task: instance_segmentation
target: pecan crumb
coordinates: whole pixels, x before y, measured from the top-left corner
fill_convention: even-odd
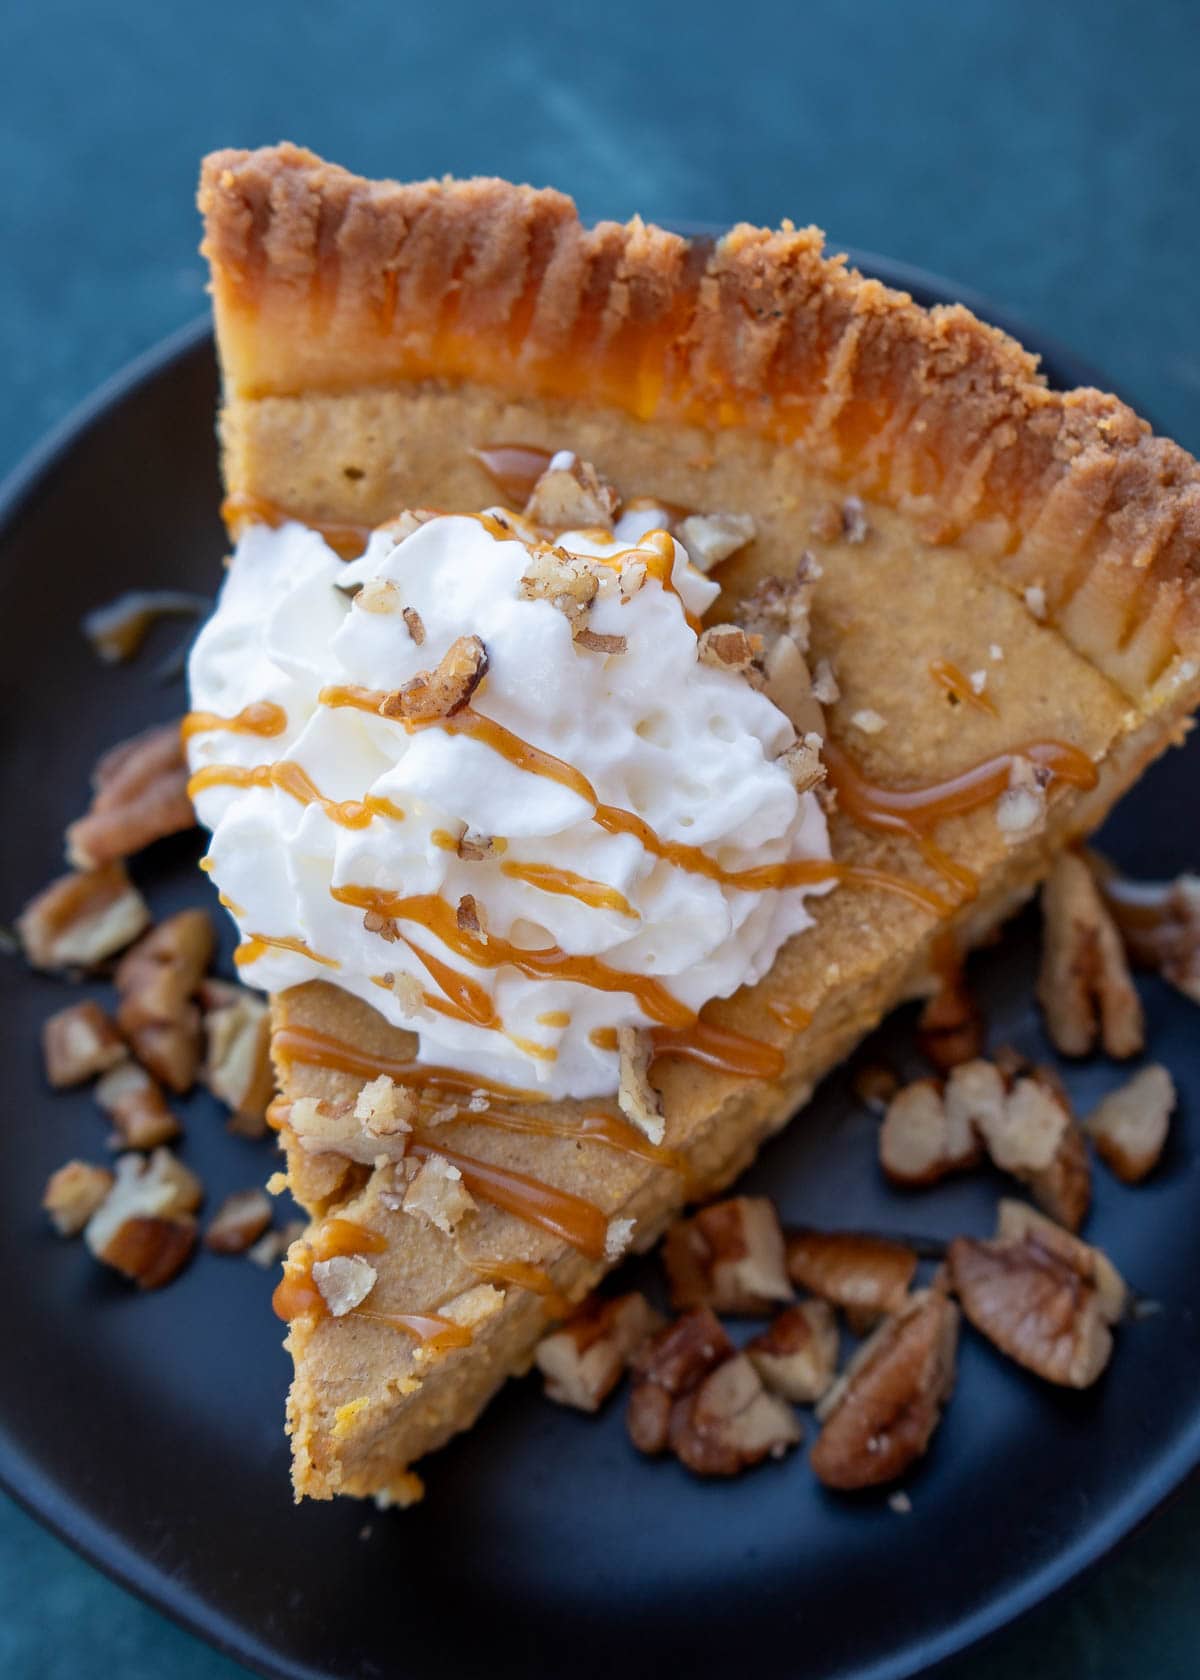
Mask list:
[[[372,1291],[377,1280],[377,1273],[372,1265],[360,1255],[338,1255],[331,1258],[314,1262],[312,1266],[312,1278],[332,1316],[336,1318],[344,1316],[362,1303]]]
[[[91,968],[130,944],[150,922],[149,910],[121,863],[115,862],[91,871],[71,873],[58,878],[28,903],[17,920],[16,929],[28,961],[38,969]]]
[[[124,1042],[107,1013],[93,1000],[85,1000],[56,1012],[43,1023],[42,1042],[46,1077],[52,1088],[61,1089],[82,1083],[112,1067],[126,1056]]]
[[[1078,1230],[1086,1214],[1091,1198],[1090,1168],[1081,1132],[1061,1084],[1044,1069],[1016,1079],[999,1108],[985,1103],[973,1121],[993,1163],[1028,1186],[1037,1203],[1062,1224]]]
[[[383,1074],[361,1088],[355,1101],[354,1117],[363,1124],[364,1130],[373,1137],[383,1137],[411,1131],[418,1109],[417,1094],[412,1087],[398,1086],[390,1076]]]
[[[618,1104],[622,1112],[644,1133],[651,1143],[661,1144],[665,1133],[665,1123],[660,1095],[650,1083],[649,1072],[653,1056],[653,1044],[648,1032],[628,1026],[621,1026],[617,1031],[619,1062]]]
[[[773,1318],[768,1329],[747,1343],[745,1350],[758,1371],[767,1389],[794,1403],[814,1403],[820,1400],[835,1378],[839,1339],[835,1312],[828,1302],[820,1300],[806,1300],[787,1307]]]
[[[976,1165],[982,1152],[973,1128],[959,1106],[951,1109],[936,1081],[923,1078],[899,1090],[889,1105],[879,1134],[879,1153],[882,1169],[891,1182],[910,1187],[927,1186],[947,1175]]]
[[[395,583],[387,579],[375,578],[365,581],[355,593],[353,603],[356,608],[377,615],[393,614],[399,604],[400,595]]]
[[[1049,771],[1019,755],[1012,760],[1009,775],[1009,785],[999,797],[996,807],[996,822],[1006,843],[1012,845],[1018,844],[1041,830],[1044,825],[1046,813],[1046,792],[1050,778]]]
[[[1093,1050],[1098,1037],[1108,1055],[1122,1059],[1138,1052],[1144,1044],[1144,1024],[1140,1001],[1133,984],[1118,929],[1104,903],[1090,869],[1078,854],[1061,853],[1043,889],[1043,954],[1037,993],[1053,1044],[1065,1055],[1084,1055]]]
[[[702,632],[698,640],[697,655],[699,662],[744,676],[756,686],[761,686],[762,674],[757,662],[763,645],[761,636],[752,635],[739,626],[728,624],[711,626]]]
[[[576,631],[574,637],[575,644],[593,652],[612,655],[621,655],[627,651],[627,638],[623,635],[596,633],[584,627]]]
[[[403,1196],[403,1211],[423,1218],[450,1236],[464,1217],[476,1208],[476,1203],[463,1183],[461,1171],[441,1155],[431,1154],[421,1164]]]
[[[241,1254],[247,1252],[263,1234],[271,1223],[272,1211],[269,1198],[263,1190],[255,1188],[233,1193],[226,1197],[209,1224],[204,1236],[204,1244],[211,1251],[222,1254]]]
[[[93,773],[93,798],[88,813],[66,829],[67,861],[79,868],[96,868],[138,852],[153,841],[194,827],[196,819],[187,792],[188,774],[178,722],[156,726],[103,754]]]
[[[887,1318],[862,1346],[817,1408],[822,1428],[811,1454],[812,1469],[825,1486],[846,1490],[879,1485],[894,1480],[925,1452],[954,1384],[959,1312],[941,1289],[933,1288],[915,1293],[898,1315]]]
[[[616,1386],[635,1351],[664,1322],[639,1291],[609,1299],[593,1296],[584,1302],[561,1327],[542,1340],[534,1357],[544,1380],[546,1398],[561,1404],[594,1413]]]
[[[122,1155],[116,1162],[115,1180],[109,1194],[89,1219],[83,1235],[95,1258],[123,1273],[142,1288],[157,1288],[169,1281],[185,1263],[195,1245],[196,1223],[193,1214],[203,1195],[199,1180],[169,1151],[159,1147],[148,1159],[136,1154]]]
[[[373,909],[367,909],[363,916],[363,926],[366,931],[377,935],[390,944],[397,942],[400,937],[398,925],[394,918],[390,918]]]
[[[387,718],[416,722],[426,722],[454,715],[466,705],[486,673],[488,665],[487,651],[481,638],[473,636],[458,636],[433,670],[421,672],[400,688],[385,695],[379,705],[379,714]]]
[[[194,1000],[212,958],[215,941],[211,922],[205,910],[195,909],[178,912],[153,928],[119,961],[114,978],[120,1001],[116,1021],[143,1065],[174,1092],[183,1093],[194,1083],[201,1055],[201,1014]]]
[[[1154,1169],[1165,1145],[1170,1119],[1176,1100],[1174,1083],[1168,1070],[1160,1064],[1148,1064],[1129,1081],[1106,1096],[1087,1119],[1085,1129],[1106,1165],[1125,1183],[1138,1183]]]
[[[504,849],[503,843],[496,838],[467,828],[460,837],[457,844],[457,854],[461,859],[469,861],[482,861],[490,856],[497,855]]]
[[[556,453],[535,484],[524,509],[525,517],[542,527],[557,531],[595,527],[611,529],[620,507],[620,499],[614,487],[603,478],[590,463],[579,459],[573,452],[564,450]]]
[[[474,936],[486,945],[488,937],[486,917],[473,894],[465,894],[460,897],[456,911],[456,922],[460,930]]]
[[[786,1270],[784,1240],[773,1204],[767,1198],[739,1196],[708,1205],[689,1219],[676,1221],[667,1232],[663,1253],[673,1307],[678,1311],[706,1305],[721,1313],[756,1314],[769,1310],[771,1303],[792,1300],[793,1292]]]
[[[268,1007],[261,999],[242,986],[210,979],[203,981],[200,990],[206,1051],[202,1077],[209,1090],[232,1111],[228,1128],[242,1136],[262,1136],[266,1129],[266,1110],[274,1092],[274,1076],[269,1054],[270,1030]]]
[[[823,780],[826,774],[826,768],[819,755],[823,744],[821,737],[814,733],[808,733],[804,738],[794,741],[775,761],[785,769],[798,794],[803,794],[816,788]]]
[[[114,1174],[107,1168],[75,1159],[59,1167],[50,1177],[45,1187],[41,1204],[59,1234],[63,1236],[77,1235],[85,1226],[107,1196],[114,1182]]]
[[[586,617],[599,589],[599,573],[594,565],[559,548],[532,553],[519,584],[521,597],[530,600],[546,600],[566,617],[577,640],[586,622]]]
[[[409,605],[402,609],[402,617],[413,643],[419,646],[424,644],[426,637],[426,631],[422,620],[417,610]]]
[[[131,1059],[127,1058],[102,1075],[93,1090],[99,1106],[111,1117],[115,1130],[109,1140],[110,1147],[143,1150],[156,1148],[180,1135],[182,1127],[167,1105],[161,1089],[146,1070]]]
[[[691,563],[697,570],[706,573],[753,541],[757,533],[754,518],[748,514],[726,513],[688,515],[680,524],[677,536],[686,549]]]

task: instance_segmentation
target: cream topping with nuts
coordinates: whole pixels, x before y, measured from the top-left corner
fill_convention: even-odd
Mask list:
[[[652,507],[628,511],[612,525],[559,533],[537,524],[533,501],[525,514],[437,515],[375,533],[362,557],[348,566],[304,526],[248,527],[238,545],[216,614],[199,637],[191,662],[192,704],[209,722],[187,736],[192,792],[201,820],[212,829],[211,871],[243,930],[242,978],[271,991],[320,977],[346,988],[419,1037],[419,1059],[562,1098],[612,1092],[619,1081],[611,1030],[684,1025],[704,1003],[762,977],[784,941],[810,924],[804,896],[825,883],[733,885],[730,873],[829,860],[826,824],[808,778],[794,775],[795,729],[777,705],[738,670],[698,658],[698,620],[717,594]],[[287,720],[270,734],[220,725],[266,702]]]

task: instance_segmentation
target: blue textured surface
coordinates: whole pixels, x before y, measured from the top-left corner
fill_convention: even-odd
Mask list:
[[[1200,7],[1178,3],[861,0],[856,5],[612,3],[597,8],[450,0],[436,6],[366,0],[215,3],[185,8],[154,0],[17,3],[0,16],[0,348],[9,398],[0,417],[0,472],[110,371],[204,307],[192,198],[198,155],[214,146],[293,138],[368,174],[497,173],[569,189],[586,214],[704,220],[817,221],[838,238],[952,275],[1085,356],[1191,449],[1200,448],[1200,329],[1197,325]],[[1200,1616],[1192,1560],[1200,1547],[1200,1489],[1194,1488],[1089,1580],[949,1671],[953,1678],[1191,1676],[1200,1662]],[[7,1680],[222,1680],[243,1672],[123,1594],[12,1508],[0,1505],[0,1674]]]

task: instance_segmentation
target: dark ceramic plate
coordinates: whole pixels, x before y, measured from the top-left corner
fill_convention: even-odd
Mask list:
[[[1200,1458],[1200,1225],[1194,1157],[1200,1081],[1194,1008],[1156,982],[1145,987],[1152,1043],[1183,1087],[1182,1111],[1161,1170],[1137,1192],[1099,1176],[1091,1231],[1161,1312],[1127,1328],[1104,1382],[1083,1396],[1044,1388],[966,1336],[957,1393],[927,1461],[908,1481],[912,1514],[898,1516],[881,1497],[844,1501],[820,1490],[800,1455],[731,1484],[700,1484],[673,1464],[639,1460],[625,1439],[619,1403],[594,1421],[546,1405],[532,1380],[510,1385],[477,1428],[430,1463],[426,1503],[403,1515],[349,1502],[292,1507],[281,1418],[288,1373],[266,1275],[248,1263],[203,1255],[163,1293],[139,1298],[45,1229],[37,1205],[46,1174],[69,1154],[101,1155],[105,1128],[88,1094],[46,1095],[36,1046],[39,1024],[68,994],[10,960],[0,965],[0,1015],[7,1036],[0,1148],[0,1274],[5,1280],[4,1354],[0,1361],[0,1477],[18,1499],[111,1575],[251,1667],[274,1677],[642,1674],[670,1667],[700,1676],[752,1667],[760,1677],[904,1676],[982,1637],[1068,1580],[1153,1510]],[[0,879],[10,914],[51,872],[65,821],[79,812],[89,768],[101,748],[182,704],[147,674],[179,631],[160,628],[148,659],[118,670],[100,669],[75,628],[81,610],[127,587],[162,584],[211,591],[223,552],[213,431],[216,385],[210,339],[202,324],[170,342],[108,388],[14,478],[0,510],[0,729]],[[790,1221],[941,1234],[990,1231],[998,1185],[981,1177],[905,1199],[882,1186],[874,1163],[875,1122],[854,1105],[844,1073],[825,1083],[803,1119],[767,1149],[748,1183],[774,1195]],[[1196,750],[1158,767],[1111,825],[1105,843],[1133,871],[1162,874],[1194,863],[1199,803]],[[972,965],[994,1038],[1045,1053],[1029,997],[1037,931],[1028,917]],[[185,1151],[215,1200],[270,1170],[267,1148],[228,1136],[208,1098],[187,1101]],[[135,869],[158,913],[197,898],[196,842],[156,846]],[[1098,1063],[1070,1070],[1070,1085],[1084,1107],[1119,1077]],[[879,1052],[905,1063],[912,1023],[903,1013],[880,1034]],[[932,299],[948,290],[868,258],[868,266]],[[1075,384],[1086,372],[1049,353],[1051,378]]]

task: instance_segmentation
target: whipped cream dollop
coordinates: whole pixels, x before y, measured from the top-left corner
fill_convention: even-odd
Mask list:
[[[831,855],[823,812],[812,792],[799,793],[780,757],[796,739],[787,717],[738,673],[699,661],[696,622],[719,592],[667,533],[661,509],[626,511],[613,531],[569,532],[554,540],[558,550],[603,562],[582,638],[563,604],[522,585],[540,545],[517,517],[435,516],[406,533],[376,531],[361,558],[347,564],[304,525],[249,526],[239,539],[217,607],[191,653],[188,747],[196,812],[213,833],[207,865],[240,929],[239,970],[248,984],[274,991],[318,978],[348,989],[419,1038],[418,1060],[557,1098],[610,1094],[617,1086],[616,1027],[684,1024],[707,1001],[761,978],[785,940],[809,926],[804,887],[734,883],[730,874]],[[381,716],[379,700],[429,670],[464,636],[482,642],[487,666],[467,705],[448,718]]]

